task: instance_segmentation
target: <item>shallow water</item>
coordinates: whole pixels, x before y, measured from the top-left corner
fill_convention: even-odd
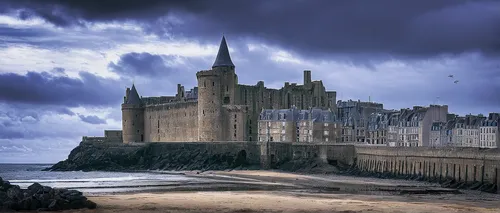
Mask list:
[[[184,184],[204,182],[208,182],[212,180],[191,177],[187,177],[181,174],[168,174],[160,172],[105,172],[99,171],[85,172],[79,171],[59,172],[40,171],[52,165],[30,164],[0,164],[0,177],[23,188],[27,187],[35,182],[52,187],[61,187],[73,189],[77,189],[83,192],[90,193],[104,193],[158,190],[170,185]]]

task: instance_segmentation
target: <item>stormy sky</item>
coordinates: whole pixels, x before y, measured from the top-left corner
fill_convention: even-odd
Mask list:
[[[55,0],[1,0],[0,5],[0,163],[46,162],[50,163],[65,159],[69,153],[80,141],[82,136],[103,135],[103,129],[121,129],[121,116],[120,105],[126,88],[134,82],[141,96],[174,95],[177,82],[191,88],[196,85],[195,73],[200,70],[209,69],[214,61],[222,34],[226,36],[240,83],[253,85],[262,79],[269,88],[280,88],[285,81],[302,83],[302,70],[312,70],[313,80],[322,80],[328,90],[337,90],[337,98],[381,102],[388,109],[406,108],[414,105],[447,104],[451,112],[460,114],[500,112],[500,1],[476,0],[435,0],[431,1],[389,0],[366,1],[356,0],[212,0],[95,0],[77,1]]]

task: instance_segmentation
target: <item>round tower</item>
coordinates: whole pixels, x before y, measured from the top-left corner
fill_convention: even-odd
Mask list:
[[[132,89],[127,88],[126,95],[124,99],[124,103],[122,105],[122,125],[123,143],[138,142],[144,142],[144,108],[140,97],[134,85],[133,84]]]
[[[235,67],[231,59],[225,37],[223,35],[220,45],[217,56],[211,70],[205,71],[201,71],[197,73],[198,87],[198,129],[199,141],[220,141],[225,140],[223,132],[223,104],[234,104],[234,101],[237,78],[233,71]]]
[[[222,141],[222,103],[221,84],[221,80],[220,76],[218,72],[213,70],[206,71],[201,71],[196,74],[198,82],[198,140],[201,142],[218,141]]]

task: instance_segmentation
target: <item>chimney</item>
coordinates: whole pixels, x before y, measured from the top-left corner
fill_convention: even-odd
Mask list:
[[[304,70],[304,85],[309,85],[311,82],[311,71],[309,70]]]

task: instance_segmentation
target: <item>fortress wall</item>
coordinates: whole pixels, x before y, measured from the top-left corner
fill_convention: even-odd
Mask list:
[[[190,141],[198,141],[198,104],[194,100],[189,102],[183,102],[164,104],[160,105],[148,106],[145,109],[144,119],[145,123],[145,141],[154,142]]]
[[[340,163],[349,165],[353,165],[355,160],[355,147],[352,145],[342,145],[322,144],[300,143],[278,142],[259,142],[261,149],[261,161],[264,168],[274,166],[293,159],[313,159],[317,158],[325,163]]]
[[[432,178],[451,178],[463,182],[486,182],[495,184],[499,181],[500,161],[500,149],[460,148],[441,148],[419,147],[384,147],[356,146],[357,167],[364,171],[377,172],[387,172],[402,175],[420,175]]]

